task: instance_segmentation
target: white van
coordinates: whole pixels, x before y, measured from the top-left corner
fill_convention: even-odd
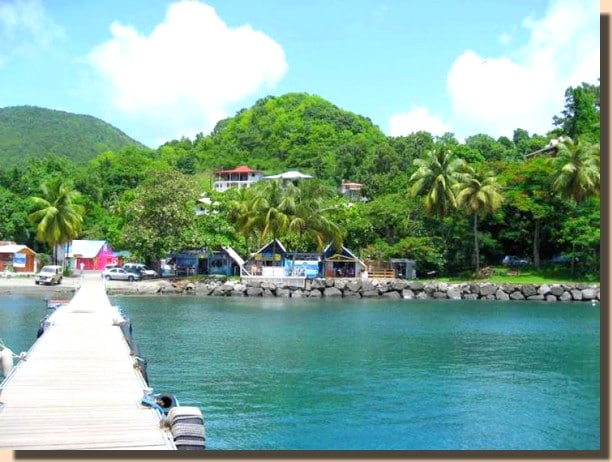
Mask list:
[[[63,276],[63,271],[62,266],[56,265],[45,265],[41,270],[35,277],[35,285],[44,284],[61,284]]]

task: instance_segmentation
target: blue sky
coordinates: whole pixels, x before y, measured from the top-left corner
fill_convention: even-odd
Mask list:
[[[210,133],[216,122],[268,95],[302,92],[319,95],[341,108],[368,117],[387,134],[397,136],[424,129],[438,136],[450,130],[460,139],[479,133],[511,137],[515,127],[542,134],[552,128],[552,116],[562,112],[565,88],[585,81],[594,84],[599,76],[599,3],[593,0],[430,0],[426,1],[406,0],[211,0],[205,1],[121,0],[0,0],[0,106],[32,105],[95,116],[109,122],[132,137],[153,148],[168,140]]]

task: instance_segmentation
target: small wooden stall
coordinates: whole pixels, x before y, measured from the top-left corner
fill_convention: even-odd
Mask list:
[[[365,260],[368,270],[368,277],[372,279],[416,279],[416,264],[414,260],[403,258],[391,258],[388,260],[375,260],[367,259]]]
[[[24,245],[20,245],[13,242],[0,244],[0,271],[10,271],[18,273],[31,273],[36,272],[36,253],[28,247]]]
[[[336,278],[360,278],[366,269],[365,263],[355,256],[350,250],[343,246],[338,250],[334,249],[331,243],[323,251],[322,255],[323,265],[323,277]]]
[[[411,280],[416,278],[416,263],[414,260],[405,258],[389,258],[389,265],[395,272],[398,278],[403,279]]]

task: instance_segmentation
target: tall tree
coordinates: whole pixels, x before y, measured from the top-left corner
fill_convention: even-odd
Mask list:
[[[492,172],[484,172],[471,170],[468,174],[463,176],[462,180],[456,185],[457,196],[456,197],[458,206],[465,206],[473,215],[475,265],[476,273],[480,271],[479,234],[478,229],[478,219],[494,212],[501,207],[503,201],[503,197],[500,191],[500,185]]]
[[[580,86],[567,88],[565,94],[565,105],[563,110],[561,116],[554,116],[553,121],[554,125],[560,128],[562,132],[569,136],[573,139],[581,136],[592,142],[598,141],[600,137],[600,86],[586,83],[582,83]]]
[[[121,242],[141,257],[148,263],[158,261],[172,251],[180,250],[187,241],[186,233],[193,225],[196,218],[195,211],[195,198],[197,197],[198,189],[192,178],[188,177],[177,170],[167,169],[151,174],[134,192],[134,198],[124,207],[125,221],[121,234]]]
[[[31,223],[36,226],[36,239],[49,245],[53,250],[53,261],[57,263],[57,246],[65,243],[79,236],[82,230],[84,208],[75,202],[81,193],[72,188],[71,184],[60,179],[52,179],[41,185],[42,197],[30,197],[33,206],[33,210],[28,217]]]
[[[510,221],[506,223],[506,229],[500,231],[508,237],[508,229],[512,230],[519,223],[518,231],[522,234],[527,231],[527,226],[520,226],[520,216],[524,214],[533,225],[533,231],[529,233],[532,244],[533,263],[538,268],[540,264],[540,253],[541,243],[543,238],[558,216],[561,200],[551,191],[550,178],[551,169],[547,158],[534,157],[522,162],[505,162],[502,172],[503,182],[506,186],[505,192],[507,217]],[[506,242],[506,246],[516,246],[519,236],[513,233],[512,237]],[[512,209],[519,211],[518,215],[512,213]]]
[[[438,148],[427,152],[424,158],[415,159],[413,163],[417,168],[410,178],[410,196],[424,196],[424,205],[427,212],[442,217],[452,209],[456,208],[456,200],[454,188],[466,166],[465,161],[456,157],[450,150]]]
[[[555,171],[555,177],[553,183],[553,190],[563,198],[570,198],[580,202],[593,195],[599,195],[600,189],[600,147],[598,143],[591,143],[580,138],[575,141],[568,137],[563,137],[561,141],[557,146],[557,156],[552,160]]]

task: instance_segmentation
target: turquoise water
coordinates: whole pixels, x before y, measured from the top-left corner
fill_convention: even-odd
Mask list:
[[[132,320],[135,338],[148,362],[149,382],[157,392],[175,392],[181,404],[198,406],[205,414],[208,449],[317,449],[321,450],[440,449],[547,449],[600,449],[599,356],[599,307],[581,303],[547,304],[535,302],[332,300],[292,300],[253,298],[159,297],[112,297],[113,303],[120,305]],[[19,299],[6,303],[0,297],[0,335],[9,345],[5,326],[15,323],[28,327],[19,335],[7,334],[17,345],[22,335],[32,340],[45,306],[38,300],[31,316]]]

